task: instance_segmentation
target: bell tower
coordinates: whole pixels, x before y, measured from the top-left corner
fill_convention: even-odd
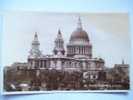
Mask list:
[[[39,48],[40,44],[38,38],[37,32],[35,32],[34,38],[32,42],[30,53],[29,57],[33,58],[40,57],[41,56],[41,52]]]
[[[65,54],[64,43],[64,41],[60,30],[59,28],[57,36],[54,42],[55,44],[54,51],[53,49],[54,55],[64,55]]]

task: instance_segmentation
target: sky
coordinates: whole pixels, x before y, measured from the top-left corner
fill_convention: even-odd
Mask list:
[[[38,34],[39,39],[40,43],[40,48],[44,55],[45,54],[52,54],[52,51],[54,47],[54,40],[56,37],[59,28],[61,31],[64,39],[65,45],[66,46],[72,33],[76,28],[77,27],[78,17],[80,16],[82,23],[83,28],[88,34],[91,43],[93,48],[92,49],[93,57],[100,57],[104,59],[105,61],[105,66],[109,67],[113,67],[114,64],[118,64],[122,62],[122,59],[124,59],[126,63],[130,64],[131,52],[130,42],[129,23],[128,14],[126,13],[54,13],[34,12],[8,12],[4,13],[3,25],[2,46],[2,62],[3,66],[10,65],[15,62],[25,62],[27,61],[27,57],[31,48],[31,43],[33,39],[35,32],[39,33]]]

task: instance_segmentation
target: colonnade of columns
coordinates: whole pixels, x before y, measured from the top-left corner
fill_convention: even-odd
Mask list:
[[[80,70],[97,70],[102,69],[102,66],[98,66],[100,65],[100,63],[98,64],[97,65],[95,61],[87,62],[89,61],[80,61],[69,59],[46,59],[44,60],[33,60],[29,61],[30,67],[30,68],[34,69],[35,68],[39,69],[38,68],[44,69],[42,68],[46,69],[44,68],[51,69],[55,69],[59,70],[68,69],[73,69],[77,70],[75,69]]]
[[[51,61],[50,68],[57,69],[64,69],[67,68],[65,69],[70,68],[80,68],[80,63],[78,62],[68,60],[67,62],[67,60],[63,60],[63,61],[59,59],[60,60],[51,60],[50,63]]]
[[[84,55],[90,55],[91,53],[91,47],[89,46],[68,46],[68,52],[67,53],[71,55],[77,55],[75,54]]]
[[[47,68],[47,66],[50,66],[50,62],[47,60],[33,60],[29,62],[30,64],[30,68],[34,69],[35,68]]]

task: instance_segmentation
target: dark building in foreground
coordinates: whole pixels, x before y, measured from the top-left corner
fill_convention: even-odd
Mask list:
[[[5,87],[4,87],[6,91],[16,91],[27,90],[31,91],[36,90],[101,90],[106,89],[113,90],[113,89],[117,90],[122,89],[126,90],[129,89],[129,73],[128,71],[129,65],[124,63],[120,64],[115,64],[113,68],[107,68],[106,69],[104,60],[101,58],[93,57],[92,52],[92,45],[89,38],[88,33],[82,28],[82,24],[80,19],[79,17],[77,28],[72,33],[69,42],[66,47],[66,51],[64,46],[64,42],[61,31],[59,29],[57,36],[55,40],[55,45],[53,51],[53,55],[43,55],[40,50],[39,48],[40,44],[38,38],[37,33],[35,33],[34,39],[32,42],[30,53],[28,57],[28,62],[26,63],[15,63],[8,67],[5,67],[4,72],[4,77]]]

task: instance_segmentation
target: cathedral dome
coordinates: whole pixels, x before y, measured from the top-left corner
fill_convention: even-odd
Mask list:
[[[84,41],[89,41],[89,39],[88,35],[86,31],[80,29],[76,29],[73,33],[72,31],[72,34],[70,38],[70,41],[74,41],[78,40],[79,42],[79,40]]]
[[[80,41],[84,41],[88,42],[89,40],[89,38],[87,32],[82,29],[82,26],[80,18],[79,17],[78,24],[78,25],[75,31],[73,31],[71,37],[70,38],[70,42]]]

